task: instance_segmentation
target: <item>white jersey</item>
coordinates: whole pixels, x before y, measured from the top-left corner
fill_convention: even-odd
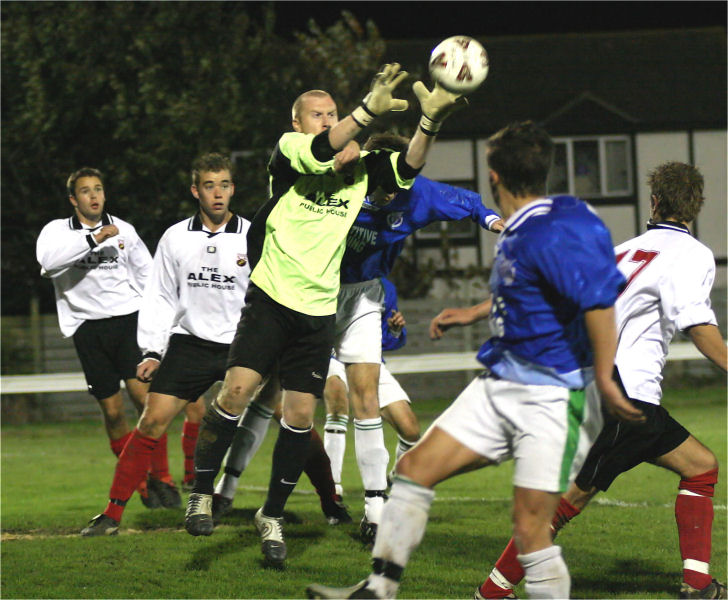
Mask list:
[[[250,269],[248,262],[246,236],[251,222],[233,214],[226,226],[213,233],[203,225],[198,214],[168,228],[160,240],[154,258],[152,274],[145,290],[138,322],[138,343],[143,354],[164,354],[171,334],[180,333],[219,343],[230,344],[233,340],[249,281]]]
[[[51,221],[42,230],[36,243],[36,256],[41,268],[41,275],[53,280],[59,323],[62,334],[66,337],[71,337],[83,322],[134,313],[139,309],[142,293],[152,265],[152,256],[132,225],[118,218],[104,213],[100,222],[95,228],[82,224],[75,215],[69,218]],[[118,228],[119,234],[97,244],[93,236],[102,226],[111,224]]]
[[[647,232],[616,247],[618,266],[627,279],[627,285],[615,304],[618,334],[618,346],[616,354],[616,364],[629,397],[654,404],[660,404],[662,372],[668,351],[668,346],[676,331],[702,324],[718,325],[709,300],[715,274],[715,263],[712,251],[692,237],[686,227],[671,221],[648,226]]]

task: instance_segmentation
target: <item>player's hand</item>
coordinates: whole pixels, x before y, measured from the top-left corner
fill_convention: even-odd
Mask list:
[[[406,324],[403,314],[399,311],[392,310],[392,315],[387,320],[388,327],[394,334],[398,334],[402,331]]]
[[[359,160],[360,154],[360,145],[352,139],[345,147],[334,156],[334,167],[335,171],[340,172],[344,170],[347,165],[351,165]]]
[[[634,406],[628,399],[626,399],[617,385],[611,378],[597,385],[603,401],[608,411],[615,417],[621,421],[637,423],[641,423],[646,421],[646,417],[642,411]]]
[[[429,328],[429,335],[432,340],[436,340],[441,339],[445,331],[454,326],[463,326],[471,323],[470,314],[470,308],[447,308],[442,311],[435,317],[431,321]]]
[[[490,224],[490,230],[494,232],[501,232],[504,228],[505,224],[502,218]]]
[[[114,225],[104,225],[99,231],[94,234],[94,238],[98,244],[102,243],[104,241],[109,238],[113,237],[119,234],[118,226]]]
[[[150,382],[160,365],[160,361],[153,358],[148,358],[140,362],[137,366],[136,378],[142,382],[146,383]]]
[[[468,101],[464,96],[453,93],[446,90],[436,82],[433,89],[430,92],[422,81],[418,81],[413,84],[413,90],[421,105],[422,115],[431,121],[436,123],[440,123],[451,114],[455,111],[467,105]]]
[[[408,73],[400,70],[401,66],[397,63],[385,64],[373,79],[369,92],[362,101],[362,105],[367,112],[376,117],[390,111],[403,111],[407,109],[408,105],[407,100],[394,98],[392,94],[398,85],[407,77]]]

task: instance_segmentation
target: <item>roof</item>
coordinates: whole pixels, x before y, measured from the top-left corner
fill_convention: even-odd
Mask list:
[[[693,29],[481,38],[477,36],[489,52],[490,72],[483,86],[469,97],[471,107],[450,117],[443,132],[450,136],[489,134],[511,121],[532,119],[544,124],[553,135],[575,135],[581,133],[623,133],[637,131],[726,128],[726,29],[721,27]],[[440,40],[387,41],[386,60],[396,60],[412,70],[411,65],[421,64],[422,73],[427,76],[423,48],[432,49]]]

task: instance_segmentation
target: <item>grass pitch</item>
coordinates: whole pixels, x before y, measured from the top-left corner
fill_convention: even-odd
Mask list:
[[[304,475],[287,506],[285,531],[290,555],[286,571],[265,570],[252,517],[264,500],[276,430],[272,427],[260,451],[243,475],[232,513],[226,516],[212,537],[194,538],[183,531],[184,510],[146,509],[135,495],[128,503],[119,537],[83,539],[77,534],[90,518],[104,510],[115,463],[100,422],[90,422],[2,427],[2,597],[7,598],[303,598],[306,585],[315,582],[338,586],[355,584],[369,572],[370,552],[357,540],[358,522],[362,514],[362,491],[353,451],[353,427],[349,431],[344,476],[345,499],[356,522],[332,528],[324,520],[314,491]],[[573,598],[676,598],[682,574],[673,509],[678,479],[674,474],[643,464],[618,479],[607,493],[600,496],[558,536],[571,573]],[[468,598],[486,576],[510,536],[510,494],[511,462],[454,478],[438,486],[425,538],[406,568],[399,598]],[[714,500],[712,575],[726,580],[726,391],[724,387],[669,391],[664,402],[673,415],[720,458],[721,473]],[[181,417],[169,431],[169,456],[172,475],[182,477]],[[445,402],[415,402],[414,406],[425,426],[447,406]],[[388,447],[392,453],[397,439],[385,426]]]

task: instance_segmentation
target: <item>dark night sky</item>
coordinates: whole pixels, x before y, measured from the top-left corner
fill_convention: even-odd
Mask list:
[[[448,1],[366,2],[277,2],[277,31],[282,34],[292,30],[304,30],[309,18],[313,17],[320,26],[327,27],[339,18],[342,10],[349,10],[363,22],[370,18],[376,24],[385,39],[418,39],[459,34],[484,36],[601,31],[625,31],[713,26],[726,26],[726,1],[696,2],[672,2],[650,1],[620,2],[491,2],[475,0],[471,2]]]

